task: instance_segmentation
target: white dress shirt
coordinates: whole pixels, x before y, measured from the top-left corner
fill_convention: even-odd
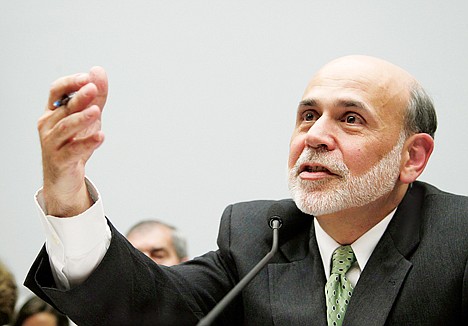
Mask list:
[[[346,274],[353,287],[355,287],[362,271],[380,239],[385,231],[393,216],[396,210],[395,209],[388,215],[371,229],[369,230],[358,239],[350,245],[353,250],[356,258],[356,262],[351,267]],[[338,243],[324,231],[316,219],[314,217],[314,222],[316,237],[325,272],[326,279],[329,278],[331,270],[331,264],[333,252],[342,245]]]

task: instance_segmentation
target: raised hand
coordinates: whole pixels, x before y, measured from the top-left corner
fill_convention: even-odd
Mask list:
[[[106,73],[101,67],[93,67],[90,72],[63,77],[55,81],[51,87],[45,112],[38,121],[38,128],[42,150],[43,174],[43,192],[47,214],[62,217],[76,216],[92,206],[92,201],[86,188],[85,179],[85,166],[95,149],[101,145],[104,140],[104,135],[101,130],[101,115],[107,98],[108,84]],[[68,103],[56,108],[53,103],[65,95],[76,92]]]

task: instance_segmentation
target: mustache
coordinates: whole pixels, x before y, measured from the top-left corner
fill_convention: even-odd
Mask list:
[[[350,173],[348,168],[343,161],[343,157],[340,153],[335,151],[331,152],[321,149],[313,149],[309,147],[305,148],[297,160],[294,166],[291,170],[297,176],[300,172],[300,167],[304,164],[319,164],[323,166],[333,173],[342,176],[348,175]]]

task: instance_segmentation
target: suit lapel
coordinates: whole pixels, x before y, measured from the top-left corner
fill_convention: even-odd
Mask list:
[[[273,323],[277,325],[326,325],[326,315],[324,291],[316,291],[324,288],[326,282],[323,267],[316,240],[312,221],[313,217],[301,213],[295,208],[292,219],[288,219],[288,229],[284,230],[280,248],[279,259],[268,265],[269,286]]]
[[[345,316],[344,325],[384,325],[396,298],[404,282],[406,276],[412,267],[412,263],[407,259],[419,244],[420,212],[424,194],[413,187],[405,196],[393,218],[371,256],[355,288]]]
[[[388,234],[384,234],[362,273],[356,286],[345,316],[344,325],[384,325],[388,315],[403,283],[406,276],[412,265],[409,261],[407,261],[395,247],[392,242],[391,238]]]

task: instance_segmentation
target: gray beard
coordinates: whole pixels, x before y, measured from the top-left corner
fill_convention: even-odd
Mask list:
[[[298,208],[305,213],[316,216],[328,214],[351,208],[361,207],[374,201],[393,190],[400,174],[401,151],[405,141],[405,136],[402,131],[398,143],[383,158],[362,175],[358,176],[352,175],[343,161],[342,155],[338,152],[329,152],[322,150],[315,150],[309,147],[305,148],[293,168],[289,170],[288,184],[291,195]],[[302,180],[299,176],[299,170],[301,165],[308,162],[319,163],[330,168],[341,177],[314,181]]]

